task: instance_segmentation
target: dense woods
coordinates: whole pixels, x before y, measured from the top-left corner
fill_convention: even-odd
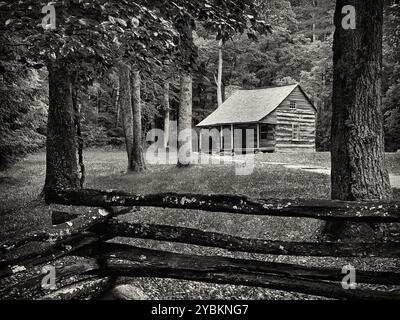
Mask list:
[[[193,125],[197,124],[217,107],[219,99],[226,99],[239,87],[251,88],[295,82],[301,83],[319,110],[317,130],[317,149],[321,151],[330,150],[330,128],[333,74],[332,64],[333,20],[335,1],[287,0],[255,1],[260,19],[266,20],[273,28],[273,32],[260,34],[257,41],[239,33],[225,33],[218,39],[218,22],[211,26],[202,22],[204,18],[200,14],[195,22],[197,29],[193,32],[197,71],[193,75]],[[13,162],[15,158],[43,146],[47,113],[48,96],[46,83],[48,74],[43,62],[33,58],[28,46],[21,45],[22,37],[16,33],[11,44],[2,35],[0,64],[1,116],[1,167]],[[170,34],[165,42],[156,40],[169,32],[168,27],[163,31],[158,22],[150,20],[145,27],[157,29],[157,38],[147,37],[157,45],[146,53],[142,46],[149,50],[146,43],[135,43],[131,49],[137,54],[129,61],[140,61],[142,67],[141,88],[142,140],[144,144],[146,131],[155,126],[163,130],[165,113],[164,80],[168,77],[170,84],[169,95],[171,120],[178,120],[178,113],[181,89],[179,72],[180,64],[178,56],[170,55],[167,61],[160,61],[167,55],[162,46],[174,48],[174,33]],[[117,68],[106,68],[86,63],[86,85],[79,91],[79,103],[81,107],[82,128],[85,146],[120,146],[124,144],[123,123],[118,72]],[[386,151],[396,151],[400,148],[399,115],[399,29],[400,10],[396,1],[386,1],[384,17],[383,72],[382,87]],[[12,26],[12,19],[2,7],[2,29],[9,22],[8,27]],[[24,90],[13,91],[12,82],[18,82]],[[84,20],[76,22],[78,30],[84,28]],[[25,125],[34,113],[34,121],[29,123],[29,130]],[[98,56],[105,58],[110,52],[103,52]],[[48,37],[46,33],[41,40],[43,45]],[[86,30],[86,37],[92,34]],[[26,104],[27,98],[33,102]]]

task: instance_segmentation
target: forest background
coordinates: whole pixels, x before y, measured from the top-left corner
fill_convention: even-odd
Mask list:
[[[294,83],[300,83],[314,103],[318,110],[317,133],[317,151],[330,151],[333,67],[332,46],[334,28],[333,21],[335,0],[258,0],[260,18],[267,20],[274,31],[259,36],[256,42],[245,34],[234,36],[224,42],[222,53],[223,64],[222,85],[222,99],[225,100],[240,88],[255,88]],[[36,151],[45,146],[48,103],[48,74],[45,67],[38,65],[30,66],[22,54],[17,61],[4,58],[8,54],[3,46],[0,50],[0,168],[4,169],[28,153]],[[95,78],[79,97],[81,108],[82,131],[85,147],[123,147],[125,142],[119,102],[119,83],[118,70],[111,68],[105,76]],[[387,153],[400,150],[400,10],[398,5],[390,5],[389,1],[385,8],[384,36],[383,101],[385,128],[385,145]],[[197,70],[193,74],[193,127],[218,107],[218,71],[220,43],[214,35],[197,22],[194,40],[197,50]],[[155,64],[154,69],[143,72],[141,87],[143,144],[147,132],[153,128],[164,129],[164,85],[166,78],[170,84],[170,121],[176,120],[179,106],[179,75],[171,68],[161,74]]]

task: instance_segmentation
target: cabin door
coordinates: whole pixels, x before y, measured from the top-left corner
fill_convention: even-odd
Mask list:
[[[246,149],[253,150],[257,147],[257,126],[255,125],[249,124],[251,125],[235,125],[235,130],[241,130],[241,148],[238,149],[241,149],[245,153]],[[238,148],[237,144],[234,148]],[[237,136],[235,134],[235,140]]]

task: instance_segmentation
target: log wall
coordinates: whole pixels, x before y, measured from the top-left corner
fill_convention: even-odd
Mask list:
[[[275,127],[274,141],[273,144],[275,147],[275,152],[315,152],[316,128],[316,110],[312,105],[299,87],[297,87],[279,107],[272,113],[261,121],[261,123],[272,125]],[[298,124],[300,125],[300,139],[293,139],[293,126]],[[296,101],[296,109],[290,108],[290,101]]]
[[[300,150],[304,152],[315,152],[316,128],[316,111],[312,105],[308,100],[299,87],[297,87],[280,106],[276,111],[276,115],[277,121],[275,138],[276,142],[276,152],[297,152]],[[300,139],[296,140],[293,139],[293,124],[300,124]],[[290,101],[296,101],[296,109],[292,109],[290,106]]]

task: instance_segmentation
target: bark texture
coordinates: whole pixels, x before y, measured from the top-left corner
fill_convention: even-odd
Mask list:
[[[316,23],[317,23],[316,19],[316,15],[315,11],[313,11],[312,16],[312,41],[313,43],[316,42],[317,38],[316,31]],[[315,9],[317,6],[317,1],[315,0],[312,1],[312,5]]]
[[[221,248],[234,252],[245,252],[265,254],[294,256],[343,257],[371,257],[400,258],[400,248],[396,242],[381,243],[373,242],[358,242],[354,243],[332,242],[319,243],[317,242],[299,242],[270,240],[251,238],[244,238],[221,233],[212,232],[189,228],[164,225],[125,222],[114,218],[98,224],[90,229],[89,231],[99,234],[107,235],[107,238],[118,237],[146,239],[160,241],[189,244],[208,247]],[[60,216],[61,212],[53,212],[52,217],[53,224],[61,219],[62,223],[75,220],[77,217],[74,213],[69,214],[65,212]],[[394,279],[392,279],[386,284],[394,284]],[[400,284],[400,273],[396,283]]]
[[[131,74],[132,84],[132,91],[131,89],[132,97],[132,102],[133,124],[133,144],[132,155],[130,165],[130,171],[136,172],[140,172],[146,169],[143,155],[142,140],[142,126],[141,119],[142,121],[141,112],[141,82],[140,71],[133,69]]]
[[[371,202],[352,202],[309,199],[311,200],[291,199],[254,199],[241,196],[223,195],[180,194],[172,193],[142,195],[116,191],[82,190],[78,190],[61,190],[53,193],[51,199],[53,204],[93,207],[134,207],[138,206],[167,208],[191,210],[200,210],[217,213],[224,212],[245,215],[264,215],[286,217],[308,218],[329,221],[381,223],[400,223],[400,202],[377,201]]]
[[[188,15],[184,15],[174,23],[180,35],[180,51],[182,52],[181,65],[180,92],[180,103],[178,113],[178,159],[177,167],[187,167],[191,165],[192,149],[192,136],[191,132],[192,126],[192,81],[191,70],[193,70],[197,56],[195,49],[193,38],[193,31],[195,24],[192,18]]]
[[[371,1],[358,0],[346,1],[338,0],[335,17],[336,30],[334,40],[334,79],[332,133],[332,198],[340,200],[367,200],[390,199],[391,191],[388,173],[385,166],[381,86],[382,54],[383,4],[383,0]],[[345,30],[342,26],[342,6],[352,4],[356,10],[356,29]]]
[[[338,0],[336,5],[335,20],[336,31],[334,37],[334,77],[332,131],[332,199],[354,201],[391,199],[391,194],[389,176],[385,164],[381,86],[382,56],[383,4],[383,0],[372,1],[356,0],[346,1]],[[370,226],[364,224],[360,225],[334,223],[327,225],[327,234],[336,238],[362,239],[374,237],[374,233]],[[345,29],[342,25],[343,18],[342,9],[345,5],[354,5],[356,13],[356,29]]]
[[[219,42],[219,50],[218,69],[217,88],[217,96],[218,106],[221,106],[223,103],[222,84],[223,64],[223,42],[222,38]]]
[[[116,90],[115,106],[116,114],[116,122],[115,126],[117,129],[119,125],[120,115],[120,106],[119,101],[120,91],[120,87],[118,86]]]
[[[169,95],[170,85],[168,81],[166,81],[164,85],[164,146],[166,149],[169,145],[169,140],[170,122],[170,108]]]
[[[79,102],[79,87],[78,76],[75,72],[72,77],[73,78],[72,83],[72,99],[75,119],[75,123],[77,136],[78,154],[78,161],[81,175],[80,176],[80,185],[82,189],[85,183],[86,177],[86,171],[83,154],[84,142],[82,134],[81,123],[81,108]]]
[[[236,259],[213,256],[202,256],[188,255],[144,249],[122,244],[103,243],[80,251],[79,255],[90,259],[86,264],[90,266],[95,265],[95,261],[104,261],[103,265],[99,265],[98,270],[89,271],[89,274],[95,274],[101,276],[158,277],[215,283],[263,287],[273,289],[297,292],[340,299],[399,299],[398,293],[367,289],[344,290],[338,282],[342,280],[342,275],[338,270],[317,268],[299,267],[288,264],[283,264],[252,260]],[[369,284],[375,280],[368,276],[366,280]],[[117,257],[123,261],[113,262],[113,257]]]
[[[72,94],[72,83],[71,74],[66,65],[56,62],[48,66],[49,76],[49,105],[47,131],[46,170],[46,177],[44,189],[44,193],[47,201],[47,195],[50,190],[55,189],[80,188],[80,182],[77,161],[77,147],[76,130]]]
[[[191,132],[192,128],[192,76],[189,74],[184,74],[181,76],[180,89],[180,101],[178,121],[178,130],[179,134],[178,145],[178,167],[188,167],[191,163],[190,159],[192,155],[192,136]]]
[[[119,79],[120,95],[119,99],[121,116],[125,139],[125,142],[128,159],[128,172],[132,170],[132,155],[134,135],[133,128],[133,114],[131,97],[130,76],[130,68],[127,64],[119,63]]]

